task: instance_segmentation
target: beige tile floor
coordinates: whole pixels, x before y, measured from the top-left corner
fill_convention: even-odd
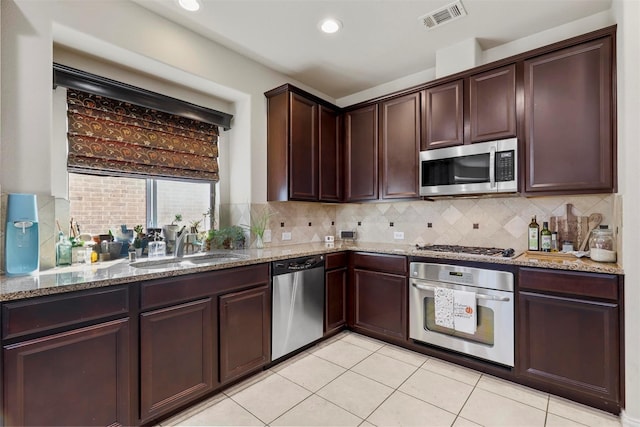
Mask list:
[[[159,424],[163,426],[429,426],[471,427],[476,426],[621,426],[618,417],[551,395],[353,333],[344,332],[191,408]]]

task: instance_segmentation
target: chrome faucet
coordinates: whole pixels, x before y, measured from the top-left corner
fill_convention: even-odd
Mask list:
[[[184,250],[185,242],[187,238],[190,233],[186,232],[185,228],[184,226],[177,235],[174,247],[174,257],[178,258],[182,258],[184,255]]]

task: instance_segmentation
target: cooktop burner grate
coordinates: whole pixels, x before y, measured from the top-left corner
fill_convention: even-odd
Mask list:
[[[477,247],[471,246],[449,245],[416,245],[416,249],[421,250],[426,250],[438,252],[445,252],[460,253],[476,255],[514,257],[515,252],[512,248],[507,249],[491,247]]]

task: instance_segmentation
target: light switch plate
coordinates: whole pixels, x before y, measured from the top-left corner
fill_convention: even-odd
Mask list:
[[[272,239],[272,234],[270,229],[265,229],[267,230],[264,230],[263,238],[263,242],[266,243],[270,243]]]
[[[292,238],[292,233],[290,232],[282,232],[282,236],[281,240],[284,241],[290,241]]]
[[[395,231],[394,234],[394,239],[397,240],[404,240],[404,232],[400,231]]]
[[[328,235],[324,237],[325,242],[328,243],[333,243],[334,241],[334,236],[330,235]]]

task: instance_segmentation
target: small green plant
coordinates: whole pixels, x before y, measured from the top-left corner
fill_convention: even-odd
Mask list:
[[[137,225],[134,227],[134,231],[136,234],[133,243],[134,248],[139,249],[137,248],[142,248],[142,243],[144,238],[143,227],[142,225]]]
[[[171,225],[178,225],[182,220],[183,219],[182,214],[178,213],[179,214],[175,214],[173,221],[172,220]]]
[[[252,215],[251,221],[251,225],[249,227],[250,231],[258,238],[262,239],[265,231],[268,225],[269,219],[274,214],[269,211],[268,206],[264,206],[256,215]]]
[[[202,221],[203,220],[192,220],[190,223],[190,228],[191,233],[199,233],[199,227]]]
[[[234,225],[217,230],[213,229],[209,230],[207,241],[211,249],[240,249],[244,248],[245,242],[245,237],[244,230],[242,227]]]
[[[207,222],[206,221],[206,218],[209,217],[209,228],[211,229],[215,229],[215,217],[213,208],[210,207],[207,211],[203,213],[203,221]]]

